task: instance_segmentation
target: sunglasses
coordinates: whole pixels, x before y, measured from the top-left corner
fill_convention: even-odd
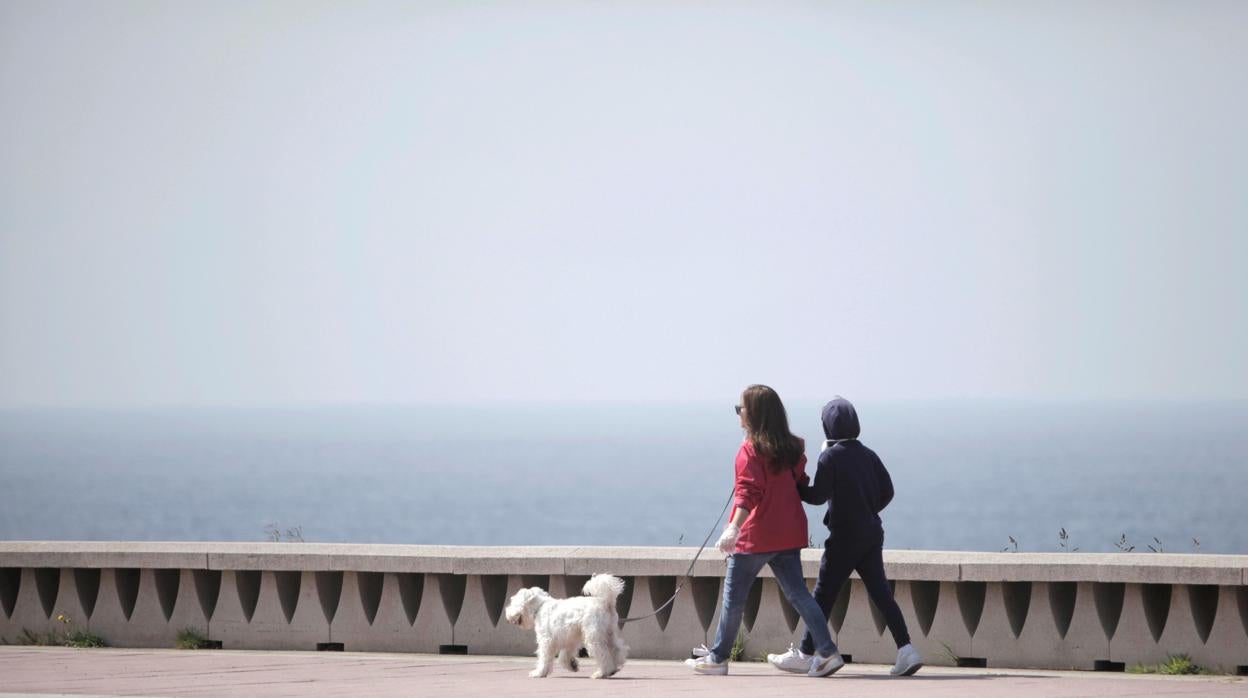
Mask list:
[[[741,405],[734,405],[735,413],[739,416],[743,410],[745,408]]]

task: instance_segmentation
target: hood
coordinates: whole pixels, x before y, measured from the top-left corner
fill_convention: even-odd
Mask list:
[[[856,439],[860,433],[859,419],[855,409],[849,401],[837,395],[822,408],[822,419],[825,436],[829,440]]]

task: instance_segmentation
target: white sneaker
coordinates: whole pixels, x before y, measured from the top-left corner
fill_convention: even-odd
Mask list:
[[[917,672],[923,665],[922,658],[920,654],[912,644],[907,644],[898,650],[898,656],[895,664],[890,670],[890,674],[894,676],[910,676]]]
[[[807,675],[811,677],[819,677],[831,675],[844,666],[844,662],[839,652],[835,652],[831,656],[825,657],[817,654],[813,656],[809,670]]]
[[[770,664],[783,671],[795,673],[808,673],[814,656],[805,654],[794,645],[790,644],[789,650],[782,654],[768,654],[767,659]]]
[[[710,654],[709,648],[704,644],[699,646],[691,649],[691,657],[696,658],[704,657]]]
[[[713,662],[709,656],[686,659],[684,664],[693,669],[696,673],[710,675],[726,675],[728,672],[728,662],[717,663]]]

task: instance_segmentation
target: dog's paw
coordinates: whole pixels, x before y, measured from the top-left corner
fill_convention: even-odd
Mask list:
[[[591,674],[591,679],[599,679],[607,677],[600,669]]]
[[[547,676],[547,672],[545,672],[539,669],[536,669],[530,672],[529,672],[528,676],[532,678],[544,678]]]
[[[567,668],[573,672],[577,672],[579,669],[579,664],[577,660],[573,658],[570,662]]]

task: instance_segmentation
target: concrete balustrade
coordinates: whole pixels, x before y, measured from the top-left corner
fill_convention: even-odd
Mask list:
[[[633,656],[676,659],[687,656],[690,647],[713,640],[722,588],[723,557],[713,550],[704,552],[687,584],[680,584],[695,550],[687,548],[532,547],[528,548],[271,543],[0,542],[0,638],[15,643],[25,628],[35,634],[68,629],[55,618],[61,613],[114,646],[172,647],[178,632],[189,627],[228,648],[532,654],[533,634],[508,624],[502,616],[506,600],[519,588],[538,585],[558,596],[576,595],[590,574],[609,571],[628,582],[618,605],[622,616],[648,615],[680,587],[676,601],[660,614],[627,623],[622,630]],[[1248,556],[1152,554],[1056,554],[886,551],[885,564],[914,641],[931,663],[1015,667],[1092,669],[1162,661],[1170,653],[1187,653],[1196,663],[1230,672],[1248,672]],[[891,663],[896,651],[882,618],[856,577],[841,592],[829,622],[840,647],[856,661]],[[749,597],[745,615],[746,657],[782,650],[800,637],[801,621],[766,570]],[[804,570],[813,588],[821,549],[803,551]]]

